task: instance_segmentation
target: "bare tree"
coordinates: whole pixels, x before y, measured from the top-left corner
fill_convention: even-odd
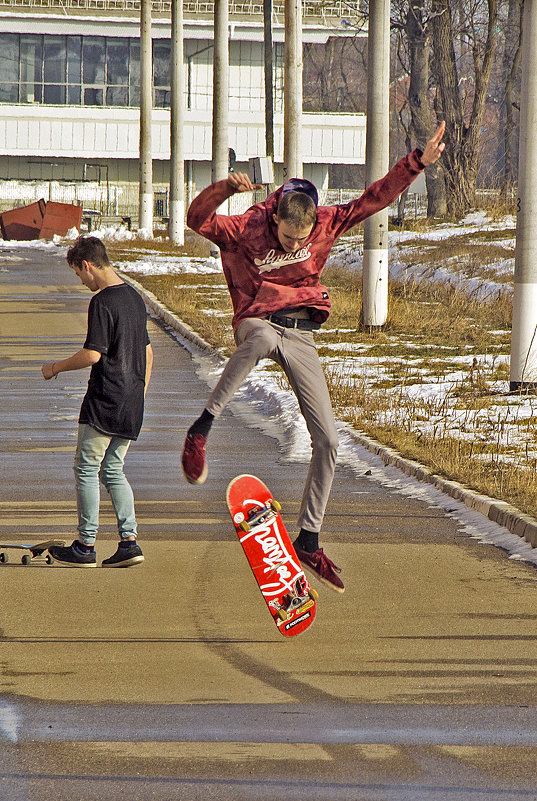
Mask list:
[[[438,122],[433,105],[433,98],[430,85],[431,81],[430,69],[432,46],[432,34],[427,0],[414,0],[406,5],[404,22],[408,51],[409,88],[408,98],[414,132],[418,143],[424,145],[434,133]],[[428,202],[427,217],[444,217],[447,210],[445,177],[441,164],[437,162],[426,171],[426,179]]]
[[[366,112],[366,73],[367,39],[357,36],[341,38],[331,36],[325,44],[305,43],[304,48],[304,91],[303,96],[304,110],[311,111],[339,112],[343,111]]]
[[[438,102],[440,115],[446,120],[445,151],[441,161],[446,179],[448,213],[459,217],[475,205],[475,197],[481,129],[485,110],[487,88],[493,63],[498,23],[498,0],[475,0],[471,5],[462,0],[455,3],[444,0],[432,0],[431,26],[433,34],[434,60]]]
[[[504,35],[505,41],[502,62],[502,77],[504,84],[504,91],[500,106],[500,132],[503,128],[500,153],[503,158],[503,167],[501,185],[502,193],[506,195],[510,194],[516,181],[516,164],[513,156],[514,146],[514,135],[516,126],[515,117],[515,105],[514,98],[515,82],[520,70],[522,29],[522,12],[524,0],[509,0],[507,18],[504,29]]]

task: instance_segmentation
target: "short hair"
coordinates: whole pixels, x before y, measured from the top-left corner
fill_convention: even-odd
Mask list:
[[[69,265],[81,268],[83,261],[87,261],[99,268],[110,266],[108,255],[105,246],[101,240],[94,236],[79,236],[67,252],[66,258]]]
[[[284,220],[290,225],[298,229],[301,229],[315,224],[317,218],[315,202],[308,195],[301,191],[293,191],[284,193],[278,203],[277,212],[278,219]]]

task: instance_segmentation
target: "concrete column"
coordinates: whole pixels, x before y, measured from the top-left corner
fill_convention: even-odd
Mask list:
[[[302,157],[302,76],[303,69],[302,52],[302,0],[285,0],[285,32],[284,57],[284,180],[294,177],[302,177],[303,172]]]
[[[510,374],[510,390],[535,389],[537,385],[537,209],[537,12],[535,0],[527,0],[524,4],[523,29],[522,82],[520,109],[520,136],[518,182],[518,210],[516,236],[515,269]]]
[[[140,13],[140,139],[139,146],[140,150],[139,181],[139,228],[144,229],[152,234],[153,224],[152,153],[151,131],[152,111],[152,43],[151,20],[151,0],[141,0]]]
[[[227,178],[229,165],[228,103],[229,91],[229,40],[228,31],[229,23],[228,0],[214,0],[214,48],[213,71],[213,111],[212,134],[212,182]]]
[[[264,76],[265,98],[265,154],[274,162],[274,98],[273,75],[273,47],[272,24],[272,13],[273,5],[272,0],[263,0],[264,24]]]
[[[185,180],[184,157],[184,90],[183,27],[183,0],[172,0],[171,19],[171,33],[172,41],[171,64],[170,141],[170,183],[169,236],[172,241],[179,245],[183,245],[185,240]]]
[[[389,165],[389,85],[390,63],[390,0],[373,0],[369,6],[367,102],[366,155],[366,182],[368,186],[385,175]],[[384,209],[364,222],[364,243],[362,297],[362,308],[363,324],[368,327],[380,327],[386,323],[388,308],[388,210]]]

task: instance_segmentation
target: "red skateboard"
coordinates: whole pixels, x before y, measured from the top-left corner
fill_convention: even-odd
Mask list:
[[[255,476],[246,474],[235,477],[228,486],[226,496],[228,507],[243,549],[273,619],[283,636],[296,636],[306,630],[314,621],[318,594],[309,584],[287,533],[279,512],[281,507],[274,499],[265,484]]]

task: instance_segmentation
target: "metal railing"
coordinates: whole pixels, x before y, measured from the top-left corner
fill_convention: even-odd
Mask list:
[[[35,9],[52,8],[66,11],[77,11],[82,10],[89,11],[140,12],[140,0],[0,0],[0,7]],[[303,17],[332,18],[351,18],[359,13],[360,0],[303,0]],[[259,0],[229,0],[229,15],[263,15],[263,2]],[[183,0],[184,13],[193,14],[214,14],[214,2],[210,0]],[[171,14],[171,0],[152,0],[152,9],[154,13]],[[278,16],[284,13],[284,0],[276,0],[273,4],[273,13]]]

